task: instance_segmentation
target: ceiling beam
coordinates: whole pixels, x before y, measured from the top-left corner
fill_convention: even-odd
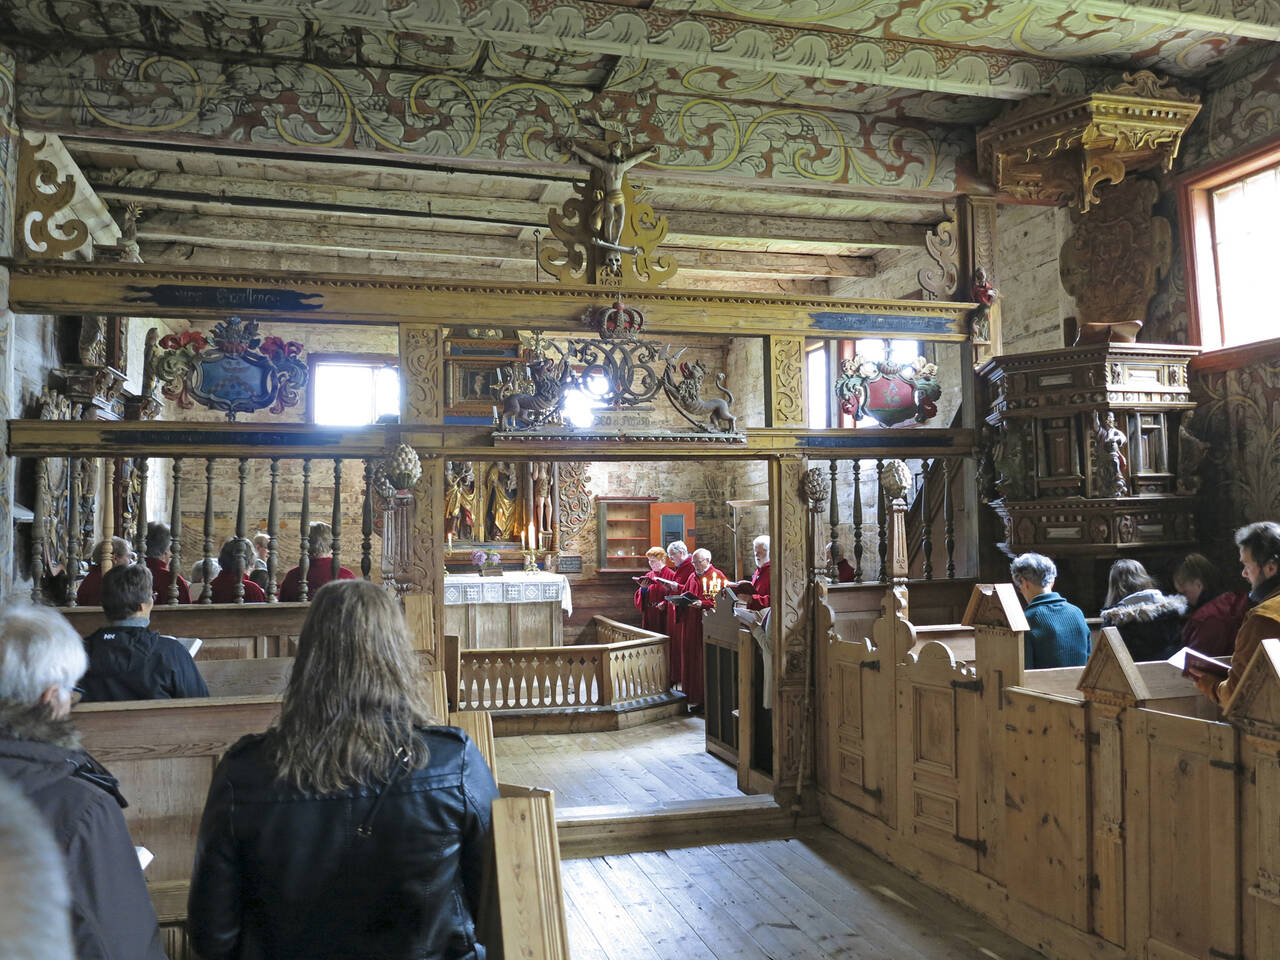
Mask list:
[[[1169,27],[1272,41],[1280,40],[1280,6],[1273,2],[1253,3],[1224,3],[1220,0],[1034,0],[1034,6],[1048,10],[1161,24]]]
[[[603,116],[616,129],[637,132],[656,152],[643,169],[759,183],[879,190],[897,196],[945,197],[956,193],[957,163],[974,150],[971,128],[836,111],[818,112],[703,97],[669,102],[666,98],[467,77],[366,68],[331,68],[296,62],[240,63],[155,57],[137,49],[70,50],[19,65],[18,94],[22,126],[38,131],[276,152],[296,158],[308,152],[351,159],[378,155],[478,169],[584,177],[586,164],[571,162],[563,138],[598,139]]]
[[[356,274],[373,272],[380,276],[419,279],[425,274],[421,260],[389,259],[373,256],[367,259],[356,259],[303,251],[275,250],[242,250],[230,247],[198,247],[177,243],[142,243],[141,255],[145,263],[236,270],[284,270],[302,273]],[[780,294],[801,297],[830,297],[829,281],[825,279],[739,276],[725,274],[682,271],[675,282],[681,289]],[[510,263],[440,259],[431,262],[429,274],[436,280],[480,281],[497,278],[507,281],[518,281],[523,278],[538,282],[552,282],[544,273],[539,277],[532,261],[516,267]],[[842,289],[849,291],[854,280],[845,278]]]
[[[90,169],[85,173],[102,199],[119,204],[134,202],[146,209],[221,215],[324,214],[347,220],[431,224],[434,229],[449,229],[448,223],[548,230],[548,203],[506,197],[400,190],[381,190],[336,184],[259,180],[148,171],[119,172]],[[820,246],[842,246],[872,249],[923,247],[928,225],[923,224],[687,211],[661,206],[660,194],[649,198],[669,221],[668,243],[685,246],[730,245],[737,239]]]
[[[228,246],[248,250],[290,249],[359,258],[376,256],[427,261],[444,257],[465,260],[534,262],[535,244],[519,238],[406,230],[402,228],[337,224],[313,218],[299,220],[185,215],[164,212],[138,222],[138,242],[190,244],[196,246]],[[740,252],[724,250],[683,248],[664,244],[662,252],[674,255],[682,271],[719,273],[741,276],[825,278],[874,276],[876,270],[873,259],[862,257]]]
[[[499,5],[483,0],[422,0],[406,4],[369,3],[364,0],[152,0],[135,0],[139,5],[161,7],[168,15],[200,15],[215,10],[224,17],[251,18],[269,25],[272,20],[306,20],[383,32],[406,32],[592,55],[627,56],[661,63],[729,69],[737,73],[778,74],[1006,99],[1019,99],[1052,87],[1064,93],[1083,92],[1106,76],[1106,71],[1039,57],[840,32],[719,17],[702,11],[670,10],[578,0]]]

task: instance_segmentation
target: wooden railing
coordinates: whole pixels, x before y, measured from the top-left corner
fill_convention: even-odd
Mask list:
[[[605,642],[567,647],[540,647],[505,650],[481,649],[460,651],[458,709],[498,711],[579,708],[623,709],[670,697],[668,637],[599,617],[595,619],[596,636]]]

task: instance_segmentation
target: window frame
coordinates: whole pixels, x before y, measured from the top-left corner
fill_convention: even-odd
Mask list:
[[[1200,346],[1206,351],[1256,348],[1258,344],[1277,342],[1274,337],[1226,347],[1225,320],[1222,310],[1214,219],[1213,193],[1221,188],[1250,177],[1272,167],[1280,167],[1280,137],[1259,147],[1186,175],[1177,182],[1177,199],[1186,281],[1189,343]]]
[[[332,353],[310,353],[306,358],[308,374],[306,403],[307,407],[307,424],[317,425],[315,418],[315,390],[317,366],[328,364],[368,367],[372,369],[394,368],[399,375],[400,364],[398,355],[346,352],[334,352]],[[401,407],[403,407],[403,383],[402,386]]]

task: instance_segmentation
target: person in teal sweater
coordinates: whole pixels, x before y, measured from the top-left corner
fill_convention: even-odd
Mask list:
[[[1081,610],[1053,590],[1057,574],[1056,564],[1050,559],[1037,553],[1025,553],[1015,558],[1010,567],[1012,581],[1027,604],[1025,614],[1030,628],[1024,637],[1025,669],[1037,669],[1084,665],[1090,655],[1090,632]]]

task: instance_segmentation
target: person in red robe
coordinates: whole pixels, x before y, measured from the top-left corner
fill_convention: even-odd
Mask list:
[[[691,713],[701,711],[705,697],[705,650],[703,642],[703,615],[713,609],[720,591],[728,582],[725,574],[713,565],[710,551],[700,547],[691,555],[694,571],[684,586],[685,592],[693,594],[696,598],[690,605],[690,613],[686,627],[682,683]]]
[[[749,581],[743,580],[730,585],[734,592],[745,599],[745,605],[748,610],[757,611],[771,607],[770,546],[770,539],[768,535],[762,535],[753,540],[753,550],[757,567]]]
[[[828,569],[833,559],[836,565],[838,583],[855,582],[855,571],[851,564],[846,560],[842,549],[838,543],[828,543],[824,556],[824,564]]]
[[[101,604],[101,580],[106,571],[117,565],[127,566],[132,562],[133,552],[129,542],[119,537],[111,537],[96,544],[92,553],[92,561],[85,578],[78,586],[76,599],[79,606],[96,606]]]
[[[356,579],[355,573],[345,567],[339,567],[335,573],[332,555],[332,526],[325,522],[316,522],[309,526],[309,549],[310,561],[307,572],[308,599],[312,598],[322,585],[336,579],[349,580]],[[295,566],[286,575],[280,586],[278,597],[281,602],[296,602],[301,600],[301,580],[299,567]]]
[[[686,661],[689,655],[686,636],[689,624],[695,614],[688,602],[677,602],[668,598],[666,631],[670,639],[670,649],[671,681],[673,685],[679,685],[686,694],[685,682],[687,678]],[[669,561],[674,567],[670,575],[676,585],[670,592],[674,596],[686,593],[686,585],[695,572],[694,565],[685,542],[677,539],[666,547]]]
[[[154,605],[166,605],[169,601],[170,588],[175,574],[177,578],[177,603],[182,604],[190,604],[191,600],[188,582],[181,575],[177,575],[170,571],[172,555],[170,550],[171,538],[170,528],[162,523],[152,522],[147,527],[145,564],[152,574],[153,600]]]
[[[676,591],[676,584],[670,575],[670,568],[667,564],[667,553],[662,547],[654,546],[645,553],[650,568],[649,572],[635,579],[637,586],[634,596],[635,608],[641,612],[641,627],[659,633],[667,633],[667,606],[665,599],[669,594]]]
[[[243,585],[242,599],[244,603],[254,603],[265,602],[266,598],[262,589],[245,575],[245,571],[251,567],[253,554],[251,542],[247,538],[233,537],[224,542],[219,555],[220,573],[209,583],[212,603],[237,603],[237,581]]]

